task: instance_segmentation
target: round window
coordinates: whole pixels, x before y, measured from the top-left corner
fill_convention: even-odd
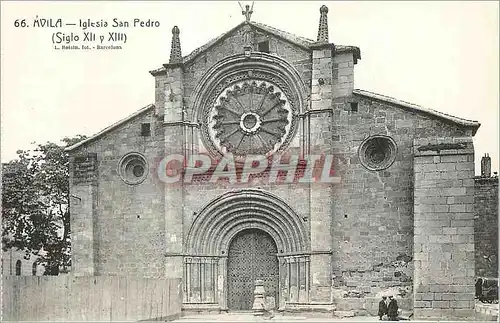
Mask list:
[[[391,138],[387,136],[377,135],[379,136],[372,136],[368,138],[360,145],[359,152],[359,157],[362,165],[367,169],[376,171],[385,169],[391,166],[395,160],[396,156],[397,148],[395,141]]]
[[[135,165],[133,168],[132,172],[134,176],[139,178],[143,176],[144,172],[144,167],[141,165]]]
[[[144,181],[147,176],[148,170],[148,165],[146,160],[142,154],[136,153],[129,153],[123,157],[120,161],[119,166],[119,174],[123,181],[128,184],[135,185],[140,183]]]
[[[230,154],[240,158],[246,155],[269,155],[284,148],[293,134],[294,114],[292,105],[286,91],[273,82],[249,78],[249,79],[225,86],[217,97],[215,103],[209,109],[205,119],[210,143],[221,155]]]

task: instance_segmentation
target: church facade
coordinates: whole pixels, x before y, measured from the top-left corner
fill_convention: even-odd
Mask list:
[[[251,20],[249,14],[244,22],[186,56],[181,55],[180,29],[173,27],[170,62],[150,72],[155,79],[155,102],[95,135],[69,148],[71,159],[70,183],[73,273],[79,275],[139,275],[147,277],[181,277],[183,282],[183,310],[188,311],[236,311],[252,309],[255,280],[263,280],[268,307],[286,311],[329,313],[340,311],[373,312],[382,294],[395,294],[402,309],[414,311],[416,317],[473,317],[474,308],[475,247],[474,238],[474,149],[472,139],[480,125],[476,122],[452,116],[382,95],[354,88],[354,69],[361,59],[360,48],[331,43],[328,34],[327,7],[321,9],[316,42]],[[269,180],[270,172],[266,169],[245,182],[235,183],[223,176],[211,181],[200,175],[188,183],[167,184],[160,175],[166,156],[197,156],[201,153],[216,161],[231,156],[259,155],[276,160],[284,156],[306,160],[318,155],[330,161],[337,180],[283,183]],[[182,164],[182,173],[197,173],[193,169],[201,165]],[[284,176],[292,170],[283,165],[280,174]]]

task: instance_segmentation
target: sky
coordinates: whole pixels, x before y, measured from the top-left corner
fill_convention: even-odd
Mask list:
[[[237,1],[213,2],[96,2],[27,2],[1,1],[1,162],[15,158],[17,149],[31,149],[33,142],[42,143],[80,134],[92,135],[154,101],[154,79],[148,72],[168,62],[172,27],[179,26],[183,56],[237,25],[244,19]],[[499,5],[498,1],[480,2],[401,2],[353,1],[315,2],[255,1],[252,20],[312,39],[316,38],[319,19],[319,7],[324,4],[329,7],[328,17],[330,42],[361,47],[361,58],[355,68],[355,88],[376,92],[456,116],[479,121],[481,125],[475,137],[476,159],[476,173],[479,173],[480,158],[487,152],[492,159],[492,171],[498,171],[499,138]],[[53,34],[59,31],[67,36],[78,35],[83,39],[83,30],[77,26],[49,27],[34,27],[33,22],[36,17],[77,24],[79,20],[108,21],[108,27],[92,29],[98,35],[108,36],[113,18],[133,23],[134,19],[159,22],[157,27],[129,27],[118,30],[127,34],[127,41],[120,50],[80,51],[54,49]],[[23,28],[14,26],[23,19],[31,26]]]

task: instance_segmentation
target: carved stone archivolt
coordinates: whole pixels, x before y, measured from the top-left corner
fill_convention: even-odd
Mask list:
[[[200,211],[194,221],[186,238],[186,251],[191,254],[214,255],[222,255],[227,254],[229,244],[233,237],[242,230],[252,228],[261,230],[269,234],[275,242],[280,253],[298,252],[308,250],[307,235],[302,220],[284,201],[270,193],[256,189],[245,189],[226,193],[212,201]]]
[[[297,130],[297,116],[305,110],[306,102],[306,88],[298,73],[290,64],[278,57],[269,54],[252,52],[249,58],[242,55],[235,55],[222,60],[208,71],[202,78],[193,92],[192,99],[195,119],[201,126],[201,140],[210,153],[215,157],[219,157],[229,154],[240,156],[248,154],[260,154],[269,155],[283,150],[288,146]]]

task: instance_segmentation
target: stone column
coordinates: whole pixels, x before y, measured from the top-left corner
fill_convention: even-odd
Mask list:
[[[72,247],[72,266],[71,270],[74,275],[81,276],[92,276],[97,274],[96,269],[96,262],[95,255],[97,247],[94,234],[95,228],[95,223],[94,219],[97,199],[97,154],[92,153],[70,157],[70,203]]]
[[[438,138],[434,139],[415,140],[414,145],[414,313],[416,319],[425,318],[455,319],[462,318],[474,319],[474,216],[473,212],[474,192],[474,154],[472,138]]]
[[[165,156],[178,155],[183,160],[177,160],[177,166],[174,171],[180,176],[179,182],[165,184],[165,224],[166,254],[166,269],[165,276],[173,278],[182,278],[184,265],[183,256],[183,197],[182,172],[184,168],[185,156],[187,149],[186,143],[187,138],[185,121],[186,117],[184,101],[184,69],[180,39],[180,29],[175,25],[172,30],[171,48],[170,53],[169,63],[164,65],[164,70],[161,75],[166,74],[159,81],[163,81],[164,101],[164,107],[163,111],[164,115]]]
[[[331,234],[331,209],[332,189],[331,184],[312,184],[310,193],[311,213],[310,219],[311,241],[310,272],[310,298],[311,303],[331,303]]]
[[[311,244],[310,271],[310,292],[309,299],[311,304],[315,303],[322,306],[329,306],[331,302],[331,223],[332,183],[310,183],[310,240]],[[311,103],[308,120],[310,155],[330,155],[332,151],[331,131],[332,115],[332,63],[334,55],[334,44],[318,43],[313,48],[313,59],[311,89]]]
[[[164,64],[168,76],[165,86],[164,128],[165,138],[165,156],[177,154],[184,157],[186,152],[186,127],[184,123],[184,110],[183,97],[184,93],[183,82],[183,67],[181,63]],[[181,179],[177,182],[165,185],[165,228],[166,250],[166,277],[179,278],[183,278],[183,187]],[[177,171],[182,172],[184,161],[176,165],[178,166]]]
[[[227,282],[227,263],[228,257],[219,257],[218,267],[217,288],[218,303],[222,311],[228,311],[227,297],[228,293]]]

